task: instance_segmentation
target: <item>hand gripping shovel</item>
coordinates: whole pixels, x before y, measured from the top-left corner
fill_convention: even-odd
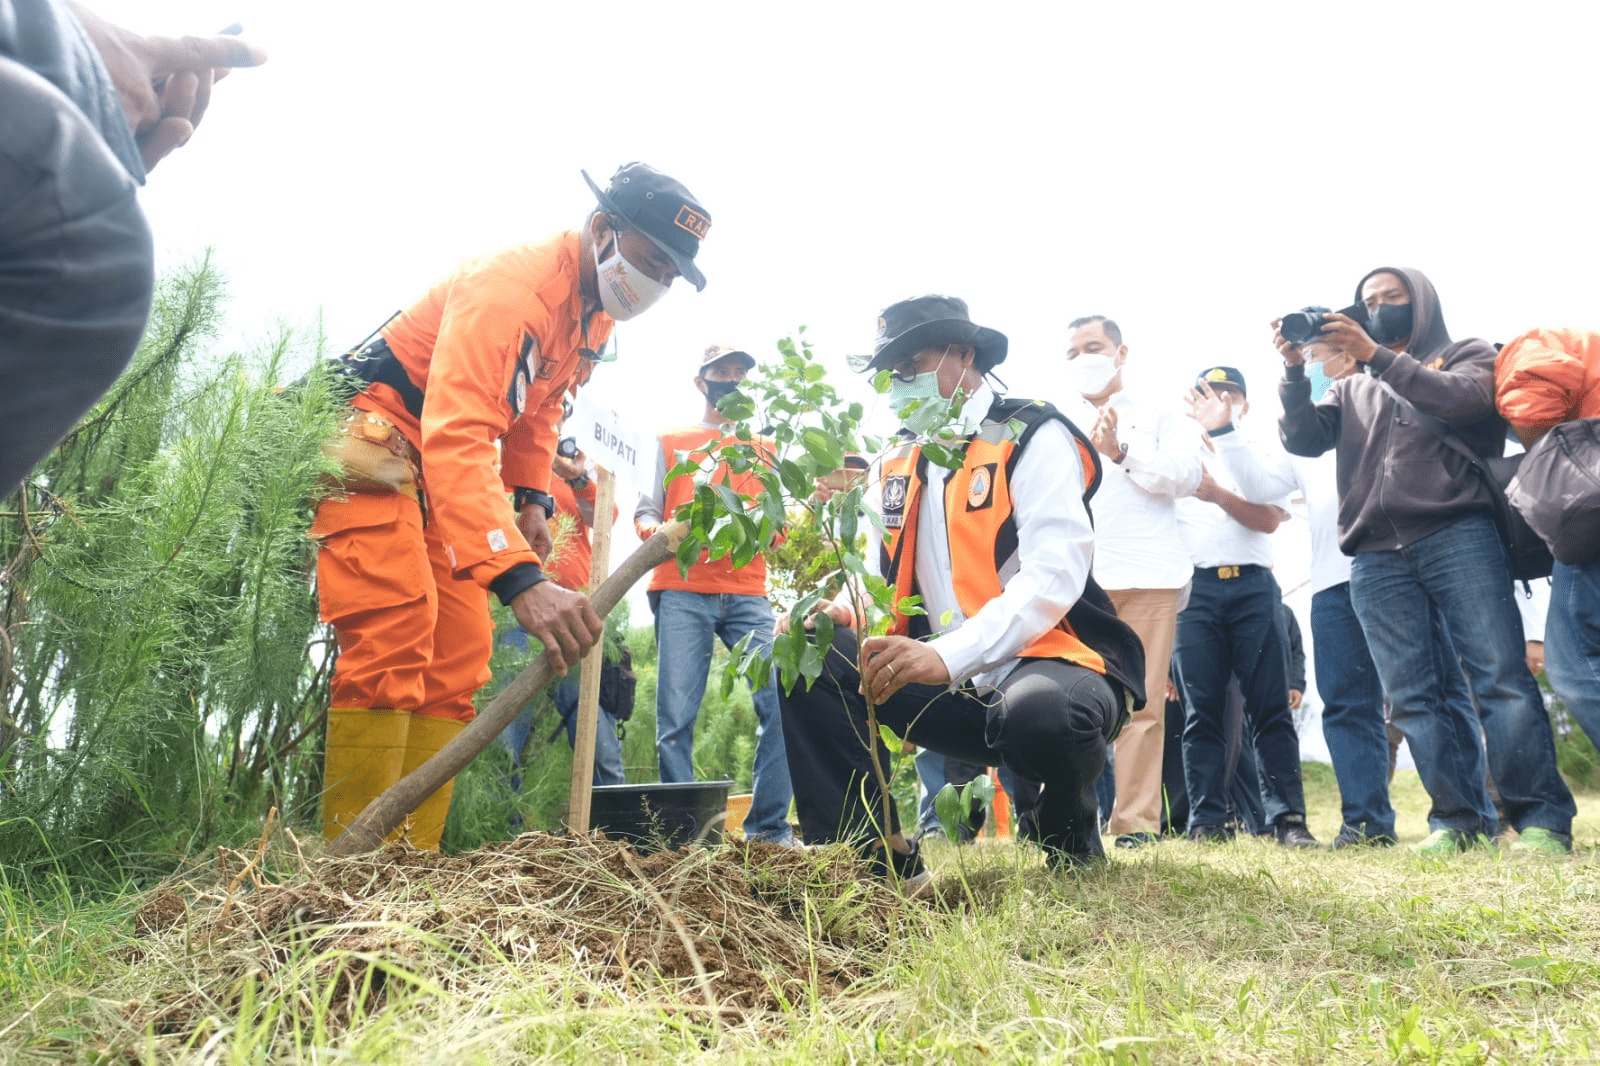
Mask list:
[[[424,801],[480,754],[520,712],[521,708],[551,680],[553,673],[547,653],[525,669],[466,728],[432,757],[374,799],[330,846],[327,853],[336,857],[348,857],[372,851]],[[660,564],[672,560],[687,531],[684,522],[666,522],[610,575],[590,598],[597,615],[604,618],[636,582]]]

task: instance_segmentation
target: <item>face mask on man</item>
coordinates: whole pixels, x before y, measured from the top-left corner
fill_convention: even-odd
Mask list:
[[[722,400],[738,391],[740,382],[734,381],[715,381],[707,379],[701,379],[704,381],[706,398],[713,407],[719,407]]]
[[[941,394],[938,382],[938,366],[932,370],[917,374],[908,380],[897,374],[891,376],[889,392],[889,405],[904,427],[917,436],[921,436],[949,420],[952,401]],[[948,346],[940,362],[949,352]]]
[[[1083,396],[1097,396],[1105,392],[1118,371],[1114,357],[1103,353],[1082,354],[1067,362],[1066,370],[1069,387]]]
[[[613,229],[612,253],[602,261],[597,246],[594,252],[597,283],[603,310],[615,321],[630,320],[651,307],[665,294],[670,284],[658,281],[645,274],[623,256],[620,249],[620,234]]]
[[[1372,340],[1381,345],[1390,345],[1409,341],[1413,327],[1413,304],[1384,304],[1376,307],[1369,315],[1368,333]]]
[[[1333,380],[1326,372],[1321,361],[1307,363],[1305,370],[1307,379],[1311,386],[1310,398],[1312,403],[1318,403],[1331,387]]]

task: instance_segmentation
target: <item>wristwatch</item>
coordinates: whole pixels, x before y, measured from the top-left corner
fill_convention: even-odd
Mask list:
[[[513,498],[514,510],[520,513],[528,503],[537,504],[544,512],[547,519],[553,516],[555,508],[555,499],[549,494],[535,489],[518,487],[514,489]]]

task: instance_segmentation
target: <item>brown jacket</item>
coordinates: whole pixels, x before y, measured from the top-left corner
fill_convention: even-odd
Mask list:
[[[1494,347],[1484,339],[1450,340],[1434,288],[1425,275],[1415,269],[1386,267],[1371,272],[1357,285],[1356,300],[1367,277],[1382,270],[1397,274],[1405,281],[1413,301],[1413,330],[1402,354],[1381,346],[1362,372],[1335,382],[1321,401],[1313,406],[1303,365],[1289,366],[1279,391],[1284,411],[1279,430],[1289,453],[1311,458],[1336,447],[1340,546],[1346,555],[1403,548],[1473,513],[1491,514],[1488,490],[1463,458],[1448,448],[1383,385],[1421,411],[1440,419],[1482,457],[1502,455],[1506,428],[1494,409]]]

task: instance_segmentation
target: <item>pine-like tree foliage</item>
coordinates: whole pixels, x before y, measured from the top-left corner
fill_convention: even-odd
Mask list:
[[[147,333],[131,366],[105,398],[0,510],[0,607],[9,666],[0,683],[0,862],[24,868],[46,864],[68,873],[113,870],[123,876],[158,870],[261,816],[270,803],[303,816],[316,813],[321,720],[333,647],[317,621],[309,524],[317,478],[328,466],[318,447],[336,423],[337,389],[318,371],[286,390],[281,384],[316,363],[318,340],[286,331],[250,354],[214,354],[223,280],[207,260],[162,283]]]

